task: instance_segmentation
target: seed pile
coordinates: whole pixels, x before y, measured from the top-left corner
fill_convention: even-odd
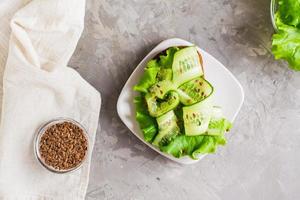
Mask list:
[[[79,127],[73,123],[69,122],[64,122],[53,125],[46,129],[40,140],[39,150],[41,157],[46,164],[58,170],[68,170],[76,167],[82,163],[86,155],[88,147],[88,142],[83,130]]]

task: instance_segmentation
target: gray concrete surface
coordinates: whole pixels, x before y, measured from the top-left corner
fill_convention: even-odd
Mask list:
[[[295,200],[300,198],[300,73],[296,73],[288,69],[286,63],[275,61],[270,52],[273,29],[269,15],[269,0],[126,0],[122,1],[112,0],[87,0],[87,6],[85,30],[70,64],[80,72],[82,76],[101,92],[103,100],[100,123],[102,128],[98,131],[93,156],[87,200],[102,199],[122,199],[143,200],[162,199],[183,200],[187,199],[224,200],[240,199],[271,200]],[[119,119],[116,110],[116,102],[123,85],[140,60],[160,41],[172,37],[179,37],[193,42],[209,52],[221,61],[239,80],[244,88],[246,96],[244,105],[228,138],[228,146],[219,149],[217,154],[208,156],[195,165],[183,166],[167,160],[148,148],[132,135]]]

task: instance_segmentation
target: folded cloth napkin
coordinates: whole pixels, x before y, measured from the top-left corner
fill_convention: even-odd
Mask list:
[[[35,132],[44,123],[57,117],[66,117],[75,119],[85,126],[90,137],[90,145],[93,145],[98,122],[101,101],[99,93],[91,86],[74,70],[66,66],[75,48],[83,29],[85,5],[85,0],[45,0],[21,1],[5,0],[0,3],[0,10],[6,8],[11,10],[5,13],[5,17],[11,17],[10,22],[11,31],[8,54],[3,79],[3,93],[0,132],[0,199],[10,200],[27,199],[33,200],[62,199],[71,200],[84,199],[88,183],[91,154],[80,170],[67,174],[56,174],[48,171],[39,164],[35,157],[33,148]],[[5,27],[0,29],[0,51],[7,49],[3,40],[10,31]],[[9,12],[18,6],[24,6],[13,15]],[[5,60],[6,52],[0,52],[0,61]]]

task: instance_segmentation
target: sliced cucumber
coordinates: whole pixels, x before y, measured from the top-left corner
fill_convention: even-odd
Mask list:
[[[212,112],[212,104],[210,98],[205,99],[205,100],[190,106],[183,107],[183,117],[185,130],[185,134],[189,136],[201,135],[205,134],[208,128],[210,120],[211,120]]]
[[[180,50],[175,53],[173,62],[172,66],[173,74],[173,81],[175,85],[179,86],[184,83],[195,78],[203,75],[203,72],[201,62],[199,57],[198,52],[196,47],[187,47]]]
[[[171,141],[179,134],[180,130],[177,124],[177,118],[173,110],[172,110],[157,118],[158,128],[159,126],[159,132],[156,136],[152,144],[158,147],[163,146],[167,144]]]
[[[177,107],[180,102],[178,93],[175,91],[171,91],[166,94],[162,96],[164,97],[163,99],[159,98],[152,93],[148,93],[145,97],[149,112],[150,115],[154,117],[158,117]]]
[[[167,80],[162,81],[158,82],[152,86],[149,90],[151,94],[161,99],[163,99],[166,94],[170,91],[172,90],[176,90],[176,89],[172,82]]]
[[[177,125],[177,118],[173,110],[172,110],[157,118],[156,119],[159,129],[159,131],[163,131],[169,129],[173,126]]]
[[[169,80],[171,81],[172,79],[173,74],[172,69],[166,68],[161,68],[157,74],[156,78],[158,81]]]
[[[194,99],[193,99],[185,92],[178,88],[177,90],[176,90],[179,95],[180,101],[183,105],[190,105],[194,103]]]
[[[183,84],[177,89],[177,91],[179,94],[180,98],[180,102],[185,105],[189,105],[194,104],[198,102],[202,101],[208,97],[213,93],[213,88],[211,84],[206,80],[202,77],[197,77],[199,78],[194,79]]]

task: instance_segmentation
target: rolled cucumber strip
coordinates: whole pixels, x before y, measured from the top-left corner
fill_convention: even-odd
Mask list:
[[[210,83],[202,77],[198,77],[183,84],[177,89],[177,91],[180,97],[180,102],[185,105],[191,105],[196,103],[202,101],[207,98],[212,94],[214,89]]]
[[[148,108],[149,114],[153,117],[158,117],[177,107],[180,102],[178,93],[175,91],[171,91],[166,94],[165,94],[163,99],[159,98],[153,94],[152,93],[148,93],[145,97]]]
[[[191,47],[187,47],[180,50],[175,53],[173,62],[172,66],[173,76],[172,82],[178,87],[182,84],[197,77],[202,76],[204,75],[203,70],[196,46],[195,48],[194,46]]]
[[[205,99],[205,100],[190,106],[187,106],[183,107],[183,117],[185,130],[185,134],[189,136],[201,135],[206,134],[212,115],[212,109],[213,107],[210,98]]]
[[[158,147],[167,144],[179,134],[180,130],[177,124],[177,118],[173,110],[170,111],[161,116],[156,119],[159,128],[159,132],[156,136],[152,144]]]
[[[149,90],[151,94],[161,99],[163,99],[167,93],[173,90],[176,90],[176,88],[172,82],[173,81],[166,80],[162,80],[164,81],[160,81],[153,85]]]

